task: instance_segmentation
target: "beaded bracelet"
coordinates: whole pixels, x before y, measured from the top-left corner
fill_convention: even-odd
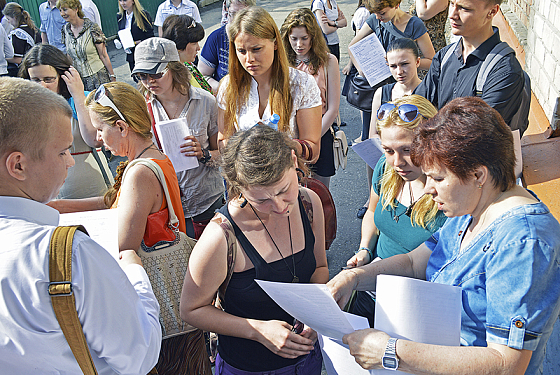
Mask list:
[[[370,257],[370,262],[373,261],[374,257],[374,255],[373,250],[369,249],[368,247],[362,246],[354,253],[356,254],[362,250],[366,250],[368,253]]]
[[[301,147],[301,157],[305,159],[307,159],[307,149],[303,143],[304,142],[300,139],[294,139]]]

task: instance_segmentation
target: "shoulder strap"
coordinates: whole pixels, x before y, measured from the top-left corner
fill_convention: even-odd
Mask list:
[[[69,226],[65,227],[57,227],[51,237],[49,255],[49,272],[50,282],[48,290],[52,303],[55,314],[65,337],[83,373],[87,375],[96,375],[97,373],[78,316],[72,288],[72,245],[75,232],[79,230],[87,234],[87,232],[83,226]]]
[[[154,135],[156,141],[157,147],[162,151],[162,147],[156,130],[155,123],[155,118],[153,112],[152,104],[151,101],[148,101],[149,97],[147,93],[146,98],[146,102],[148,111],[151,119],[151,123],[152,131]]]
[[[446,51],[446,52],[441,62],[440,67],[440,72],[445,64],[453,54],[460,40],[458,42],[452,43]]]
[[[480,68],[477,76],[475,94],[476,96],[481,97],[482,95],[483,87],[488,76],[490,72],[499,61],[504,57],[510,54],[516,52],[505,42],[500,42],[492,49],[486,57]]]
[[[385,24],[389,24],[384,22],[379,22],[379,27],[384,29],[385,30],[393,36],[398,39],[399,38],[403,38],[405,37],[401,34],[400,34],[395,30],[396,28],[393,23],[392,25],[388,26],[383,25]]]
[[[313,223],[313,206],[311,200],[311,199],[307,190],[300,187],[299,191],[302,202],[304,208],[308,218],[309,218],[310,223]]]
[[[236,239],[234,228],[231,221],[231,217],[227,209],[227,202],[218,212],[218,213],[214,218],[220,226],[224,233],[227,245],[227,273],[226,278],[220,286],[218,290],[218,297],[223,300],[228,285],[233,273],[234,266],[237,250],[237,237]]]
[[[166,201],[169,213],[169,226],[174,229],[178,229],[179,221],[174,211],[174,208],[171,201],[166,182],[165,176],[163,172],[157,163],[150,159],[146,158],[140,158],[129,162],[122,176],[121,185],[127,173],[131,167],[137,164],[141,164],[149,167],[156,176],[160,182],[164,191]]]

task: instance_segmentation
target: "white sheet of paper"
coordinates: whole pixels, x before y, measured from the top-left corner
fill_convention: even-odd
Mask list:
[[[92,239],[108,251],[117,261],[119,257],[118,238],[118,209],[105,209],[101,210],[80,212],[60,214],[59,219],[59,226],[76,225],[83,225]]]
[[[368,82],[372,87],[392,75],[386,62],[386,53],[381,43],[374,32],[348,48],[354,57]]]
[[[336,339],[341,340],[345,334],[353,332],[354,329],[334,300],[326,285],[318,284],[280,283],[267,281],[255,280],[259,285],[278,305],[292,316],[323,335]]]
[[[337,340],[318,334],[318,338],[322,349],[324,364],[328,375],[366,375],[370,374],[370,371],[364,369],[356,362],[354,357],[350,354],[348,346]],[[369,324],[366,318],[344,312],[344,314],[352,326],[356,330],[365,329],[369,328]]]
[[[189,135],[192,135],[187,125],[185,118],[180,118],[159,122],[155,124],[157,133],[164,152],[170,159],[176,172],[179,172],[198,167],[199,163],[195,156],[191,156],[187,157],[180,152],[180,145],[186,142],[184,138]]]
[[[380,139],[377,135],[376,137],[370,138],[363,141],[355,144],[351,146],[354,151],[374,170],[379,158],[383,155],[383,151]]]
[[[119,30],[118,33],[119,38],[122,44],[125,49],[129,49],[135,47],[135,44],[130,29],[126,29]]]
[[[421,280],[391,275],[378,275],[376,287],[376,304],[374,324],[375,328],[384,331],[392,337],[407,339],[412,341],[429,344],[452,346],[460,346],[460,340],[462,293],[461,288],[443,284],[429,282]],[[382,369],[373,371],[373,374],[393,374],[402,372]]]

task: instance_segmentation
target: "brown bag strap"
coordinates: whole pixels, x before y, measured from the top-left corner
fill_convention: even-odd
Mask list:
[[[48,291],[51,298],[53,308],[64,335],[83,373],[87,375],[98,375],[90,353],[76,309],[75,299],[73,294],[72,285],[72,245],[75,232],[79,230],[87,234],[85,227],[81,226],[72,226],[58,227],[55,229],[50,241],[49,262],[49,270],[50,282]]]
[[[313,206],[311,200],[311,199],[307,190],[300,188],[303,186],[300,186],[299,191],[303,206],[307,215],[309,219],[310,223],[313,223]]]

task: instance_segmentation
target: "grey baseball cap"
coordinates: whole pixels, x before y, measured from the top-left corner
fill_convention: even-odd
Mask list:
[[[178,52],[174,41],[162,38],[154,37],[143,41],[137,45],[134,52],[135,64],[132,74],[137,73],[141,73],[156,74],[162,72],[166,67],[169,62],[175,61],[179,62],[180,60]]]

